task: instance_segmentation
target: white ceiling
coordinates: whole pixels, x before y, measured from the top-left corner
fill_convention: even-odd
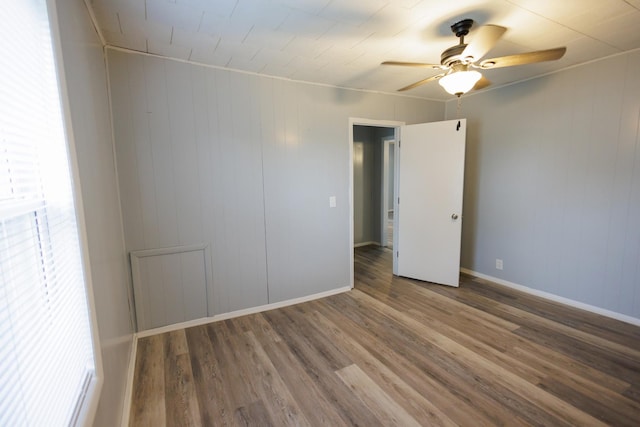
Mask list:
[[[486,57],[494,57],[567,45],[567,54],[559,61],[482,71],[494,87],[640,47],[640,0],[173,0],[87,0],[107,45],[232,69],[336,86],[394,93],[396,89],[437,73],[438,70],[380,66],[381,61],[390,60],[439,63],[442,50],[459,43],[449,26],[463,18],[472,18],[478,25],[495,24],[509,28],[505,35]],[[435,81],[405,93],[413,96],[444,100],[452,98]],[[473,40],[473,28],[465,41]]]

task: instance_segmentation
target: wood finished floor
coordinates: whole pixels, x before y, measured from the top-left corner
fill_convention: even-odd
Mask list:
[[[435,425],[635,426],[640,425],[640,328],[463,276],[458,289],[392,277],[390,250],[367,247],[356,250],[355,264],[356,290],[307,303],[140,339],[138,345],[130,426],[250,426]]]

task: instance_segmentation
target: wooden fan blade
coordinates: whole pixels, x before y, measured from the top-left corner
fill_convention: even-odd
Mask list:
[[[559,59],[566,53],[566,47],[561,47],[552,49],[544,50],[512,55],[484,60],[478,65],[482,68],[496,68],[520,65],[555,60]]]
[[[505,27],[494,25],[486,25],[479,28],[476,31],[471,41],[460,55],[463,60],[467,60],[469,62],[473,62],[477,61],[485,55],[490,49],[494,47],[498,40],[500,39],[507,29]]]
[[[474,86],[472,89],[473,90],[479,90],[489,86],[490,84],[491,86],[491,81],[485,77],[483,75]]]
[[[439,64],[435,64],[421,63],[410,62],[390,61],[386,61],[381,63],[381,65],[407,66],[412,67],[419,67],[432,68],[439,69],[443,67]]]
[[[400,89],[397,90],[399,91],[404,91],[409,90],[427,83],[438,79],[444,76],[447,73],[442,73],[437,75],[436,75],[419,81],[407,86]]]

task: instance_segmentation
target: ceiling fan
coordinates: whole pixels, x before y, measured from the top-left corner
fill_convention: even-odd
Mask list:
[[[419,81],[397,90],[402,91],[409,90],[435,80],[448,92],[458,97],[472,89],[481,89],[491,84],[477,69],[486,69],[506,67],[555,60],[559,59],[566,53],[566,47],[562,47],[488,59],[480,61],[483,56],[498,42],[507,29],[501,26],[493,25],[485,25],[478,28],[475,32],[473,40],[467,45],[463,40],[475,22],[471,19],[464,19],[452,25],[451,30],[459,39],[459,44],[451,47],[442,52],[440,64],[435,64],[393,61],[384,61],[382,65],[421,67],[443,70],[444,72]]]

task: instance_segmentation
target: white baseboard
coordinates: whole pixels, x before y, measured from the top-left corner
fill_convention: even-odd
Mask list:
[[[201,325],[242,316],[266,311],[314,300],[341,293],[351,290],[352,286],[346,286],[306,296],[269,304],[234,311],[215,315],[211,317],[207,317],[188,321],[143,331],[136,334],[137,339],[158,334]]]
[[[630,316],[584,303],[543,291],[538,290],[502,279],[487,275],[465,268],[460,268],[461,272],[496,284],[514,289],[533,295],[552,301],[556,302],[608,317],[638,326],[640,326],[640,319]]]
[[[127,376],[125,387],[123,410],[120,427],[129,427],[131,406],[132,400],[133,384],[135,369],[137,350],[137,344],[138,342],[136,334],[133,334]]]

